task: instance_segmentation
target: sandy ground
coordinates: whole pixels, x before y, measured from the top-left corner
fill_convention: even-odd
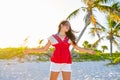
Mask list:
[[[14,61],[8,61],[0,60],[0,80],[49,80],[49,79],[50,71],[49,73],[50,62],[27,62],[21,63]],[[107,66],[108,61],[103,61],[95,62],[89,61],[91,62],[73,62],[72,67],[72,80],[120,80],[120,64],[116,65],[111,65]],[[60,73],[58,80],[62,80],[61,74]]]

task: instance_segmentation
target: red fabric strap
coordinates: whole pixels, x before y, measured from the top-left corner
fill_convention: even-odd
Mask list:
[[[52,36],[57,40],[57,41],[61,43],[61,42],[68,42],[68,37],[66,36],[63,41],[61,39],[56,33],[55,35]]]

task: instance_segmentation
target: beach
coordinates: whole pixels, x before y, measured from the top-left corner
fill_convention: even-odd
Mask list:
[[[35,61],[30,62],[26,62],[20,63],[16,61],[12,60],[0,60],[0,80],[49,80],[50,73],[49,68],[50,67],[50,63],[49,61],[47,62],[33,62]],[[72,65],[72,80],[120,80],[120,64],[114,65],[105,65],[110,61],[88,61],[86,62],[73,62]],[[61,73],[60,74],[58,80],[62,80]]]

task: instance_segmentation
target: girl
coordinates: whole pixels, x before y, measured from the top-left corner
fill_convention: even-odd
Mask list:
[[[75,35],[73,34],[73,30],[72,30],[69,22],[65,20],[61,22],[58,27],[58,33],[50,36],[48,39],[48,41],[46,45],[42,48],[38,49],[35,49],[25,50],[25,53],[38,52],[42,52],[48,50],[48,49],[50,46],[51,45],[55,47],[54,53],[53,54],[51,58],[51,62],[50,69],[51,73],[50,74],[50,80],[57,80],[57,78],[60,72],[62,72],[62,76],[63,80],[71,80],[71,67],[72,61],[69,49],[69,46],[72,45],[73,47],[81,52],[86,52],[92,54],[96,53],[92,50],[88,49],[86,49],[79,47],[75,41],[76,41]]]

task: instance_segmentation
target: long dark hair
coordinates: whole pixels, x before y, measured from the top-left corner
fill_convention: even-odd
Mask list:
[[[75,31],[72,30],[71,25],[68,31],[69,32],[66,32],[67,37],[71,40],[74,45],[76,45],[76,38],[74,34]],[[64,25],[67,23],[71,24],[68,22],[70,21],[64,20],[62,21],[61,21],[58,27],[58,34],[60,32],[61,28],[61,24]]]

